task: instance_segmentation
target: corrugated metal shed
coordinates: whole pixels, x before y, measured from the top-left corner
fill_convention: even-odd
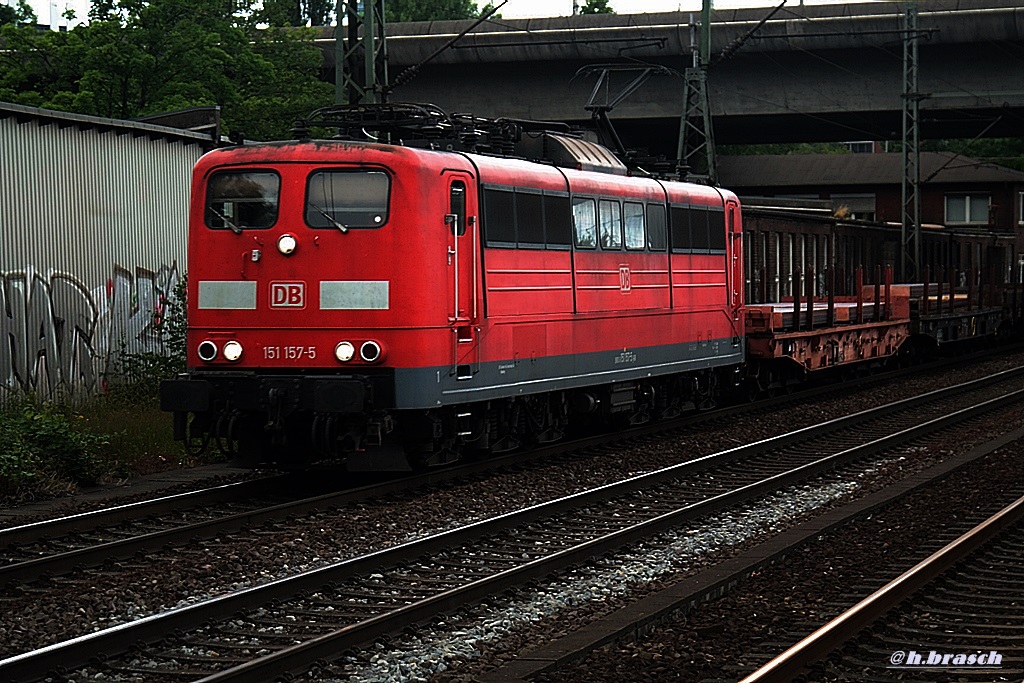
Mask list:
[[[119,350],[161,352],[164,345],[152,326],[184,271],[191,167],[212,144],[210,136],[139,122],[114,120],[0,103],[0,399],[11,392],[31,391],[43,396],[99,390],[104,374],[114,368]]]

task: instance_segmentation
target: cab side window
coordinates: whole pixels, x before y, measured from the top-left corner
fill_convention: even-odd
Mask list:
[[[642,204],[630,202],[625,202],[623,208],[625,245],[628,250],[643,250],[646,245],[644,215],[644,208]]]
[[[665,251],[667,242],[666,237],[666,210],[664,205],[658,204],[650,204],[647,208],[647,236],[648,246],[651,251]]]
[[[617,250],[622,248],[622,226],[621,207],[617,201],[602,200],[599,204],[600,208],[600,228],[601,248],[607,250]]]
[[[450,189],[450,203],[449,214],[452,218],[450,228],[453,234],[459,236],[464,235],[466,230],[466,186],[463,181],[457,180],[452,182]]]
[[[574,198],[572,205],[576,247],[586,249],[592,249],[596,247],[597,241],[597,219],[594,199],[585,198]]]

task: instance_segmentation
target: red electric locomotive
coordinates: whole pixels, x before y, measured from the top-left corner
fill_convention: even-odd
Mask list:
[[[429,107],[331,107],[318,117],[346,138],[373,128],[396,143],[309,139],[223,148],[205,155],[194,168],[189,241],[188,374],[161,387],[162,405],[175,413],[177,437],[203,442],[211,436],[248,461],[302,464],[314,453],[347,459],[351,467],[382,469],[449,462],[469,450],[496,452],[559,438],[574,418],[636,423],[712,402],[721,382],[733,380],[744,354],[741,213],[736,196],[715,188],[630,175],[610,151],[580,138],[512,122],[450,117]]]

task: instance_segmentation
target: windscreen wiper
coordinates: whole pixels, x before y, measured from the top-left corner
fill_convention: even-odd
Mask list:
[[[325,210],[311,201],[312,200],[307,200],[307,205],[315,210],[319,213],[335,227],[343,233],[347,233],[349,228],[336,220]]]
[[[242,234],[243,230],[225,215],[210,205],[206,208],[218,217],[236,234]]]

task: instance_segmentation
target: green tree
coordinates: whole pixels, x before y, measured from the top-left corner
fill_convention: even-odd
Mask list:
[[[779,143],[721,146],[718,151],[723,155],[793,155],[816,154],[851,154],[849,147],[841,143],[826,143]]]
[[[300,0],[264,0],[262,7],[259,11],[259,20],[272,26],[299,26],[304,24],[304,17],[302,11],[302,4]]]
[[[36,15],[26,0],[18,0],[17,5],[13,6],[5,4],[0,4],[0,26],[7,24],[35,24],[37,21]]]
[[[426,21],[469,19],[480,17],[480,11],[473,0],[386,0],[385,5],[385,17],[387,22]]]
[[[0,30],[9,50],[0,53],[0,100],[115,118],[127,118],[201,105],[220,105],[226,130],[240,132],[254,139],[286,138],[292,120],[332,101],[332,87],[320,79],[322,56],[309,29],[257,29],[258,14],[242,0],[96,0],[90,13],[91,21],[66,33],[39,32],[29,27],[4,26]]]
[[[311,26],[326,26],[332,23],[335,5],[335,0],[263,0],[261,9],[257,13],[259,20],[272,26],[305,26],[307,22]]]
[[[923,141],[921,145],[922,150],[945,152],[981,160],[1024,171],[1024,138],[980,138],[978,139],[948,139]]]
[[[614,9],[610,5],[610,0],[586,0],[579,8],[579,14],[609,14],[614,13]]]

